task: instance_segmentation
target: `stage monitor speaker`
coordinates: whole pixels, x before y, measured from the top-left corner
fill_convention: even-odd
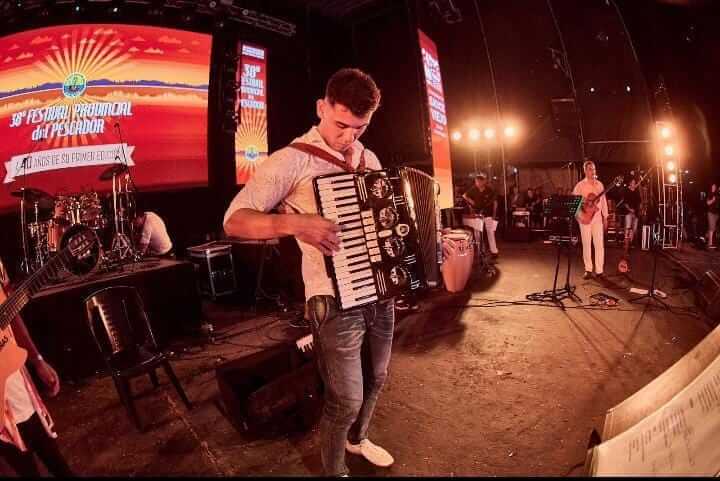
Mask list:
[[[322,382],[314,359],[306,354],[301,352],[292,344],[273,348],[221,364],[216,369],[216,377],[226,416],[237,430],[254,435],[274,433],[280,430],[293,431],[309,429],[319,418],[322,405]]]
[[[579,113],[577,110],[575,100],[571,98],[552,98],[551,103],[554,129],[559,136],[573,139],[577,138],[579,131]]]
[[[705,310],[706,314],[716,322],[720,321],[720,276],[715,271],[709,270],[702,275],[696,290],[698,304]]]

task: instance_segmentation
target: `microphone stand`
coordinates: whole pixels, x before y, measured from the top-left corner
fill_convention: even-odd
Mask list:
[[[23,175],[24,185],[21,189],[22,193],[20,201],[20,208],[21,238],[23,250],[23,260],[20,266],[21,270],[26,274],[30,274],[31,269],[30,268],[28,253],[27,236],[26,231],[27,227],[25,207],[26,201],[26,190],[27,178],[26,174],[28,155],[22,161]]]
[[[655,293],[656,289],[655,287],[657,267],[659,252],[662,247],[660,245],[660,239],[664,231],[664,220],[658,203],[656,207],[659,220],[659,224],[660,228],[657,235],[651,237],[652,241],[651,248],[653,251],[653,267],[650,284],[647,293],[630,299],[628,303],[636,303],[641,300],[646,298],[650,300],[646,304],[648,307],[652,301],[665,310],[672,312],[671,307],[666,303]],[[657,165],[653,168],[657,169]]]
[[[113,180],[115,211],[116,238],[113,243],[113,250],[115,247],[116,241],[118,241],[118,248],[122,251],[121,258],[123,259],[128,256],[132,256],[133,260],[138,261],[140,257],[133,244],[125,233],[124,223],[118,219],[118,205],[122,201],[117,197],[123,193],[120,183],[120,179],[117,179],[117,193],[115,185],[116,179],[114,175]],[[114,126],[117,131],[118,137],[120,141],[120,150],[122,154],[122,158],[134,193],[138,192],[124,149],[124,143],[119,122],[115,122]],[[129,215],[129,194],[126,181],[124,196],[125,200],[123,209],[128,225],[128,230],[131,236],[134,236],[134,231],[133,220]],[[119,156],[116,156],[116,160],[119,160]],[[118,223],[120,228],[118,232]]]

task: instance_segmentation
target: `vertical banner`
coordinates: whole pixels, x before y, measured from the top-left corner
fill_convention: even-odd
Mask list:
[[[436,44],[418,28],[419,43],[422,56],[424,76],[427,90],[427,99],[430,116],[430,127],[432,143],[433,168],[434,176],[440,185],[439,208],[453,208],[453,196],[452,171],[450,157],[450,149],[443,89]]]
[[[240,86],[239,107],[235,107],[239,114],[239,119],[235,139],[236,184],[246,184],[257,168],[268,157],[267,114],[267,75],[266,71],[267,65],[265,48],[239,43],[238,46],[240,63],[236,80]]]

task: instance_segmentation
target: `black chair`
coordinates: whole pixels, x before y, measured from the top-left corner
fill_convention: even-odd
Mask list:
[[[147,373],[155,389],[159,385],[156,370],[161,365],[188,409],[192,407],[171,366],[165,353],[158,348],[142,299],[134,287],[124,286],[110,286],[92,293],[85,299],[87,323],[114,382],[121,400],[132,420],[141,432],[143,431],[135,406],[129,380]]]

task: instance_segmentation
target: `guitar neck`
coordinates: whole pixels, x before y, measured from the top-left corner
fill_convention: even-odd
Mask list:
[[[29,301],[31,297],[49,282],[51,276],[58,274],[64,268],[68,251],[65,249],[49,260],[49,262],[30,276],[18,286],[16,290],[12,293],[0,307],[0,329],[5,329],[21,311]]]

